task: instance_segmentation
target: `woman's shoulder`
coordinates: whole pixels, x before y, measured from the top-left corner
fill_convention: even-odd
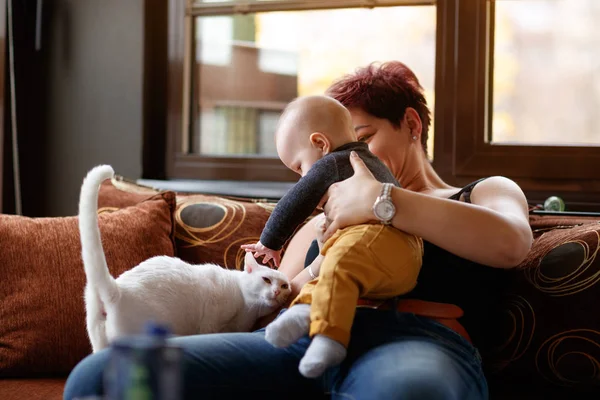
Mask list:
[[[486,189],[505,190],[521,190],[517,183],[509,178],[502,176],[491,176],[489,177],[481,178],[469,184],[475,186],[476,184],[479,192],[482,188]]]
[[[527,203],[524,193],[517,183],[507,177],[499,176],[493,176],[481,179],[467,192],[469,193],[468,200],[474,204],[485,205],[489,203],[494,203],[501,199],[517,202],[526,205]]]
[[[439,189],[430,194],[437,197],[463,201],[470,203],[475,199],[502,196],[511,196],[522,197],[523,193],[519,186],[511,179],[501,176],[491,176],[477,179],[469,183],[462,187],[454,187]]]

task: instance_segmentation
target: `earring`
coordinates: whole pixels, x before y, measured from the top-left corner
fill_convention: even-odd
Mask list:
[[[413,135],[412,138],[413,140],[417,140],[417,136],[415,135]]]

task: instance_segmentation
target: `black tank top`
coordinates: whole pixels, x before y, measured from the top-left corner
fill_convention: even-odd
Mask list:
[[[402,297],[459,305],[464,310],[464,316],[460,320],[469,333],[475,346],[481,348],[486,348],[486,341],[496,341],[489,336],[489,332],[498,332],[493,326],[499,323],[498,317],[500,309],[502,290],[507,284],[507,270],[490,267],[464,259],[424,240],[424,253],[422,266],[415,289]],[[449,198],[460,202],[460,197],[464,196],[464,201],[470,203],[470,196],[473,189],[483,178],[469,184]],[[318,254],[318,246],[316,240],[311,244],[305,259],[305,267],[309,265]]]
[[[403,297],[420,299],[430,301],[454,304],[463,309],[464,315],[460,321],[465,327],[469,333],[475,346],[481,349],[487,349],[491,343],[497,343],[497,338],[491,337],[489,332],[499,332],[499,316],[503,291],[508,283],[508,270],[486,266],[455,255],[424,240],[424,253],[422,266],[415,289]],[[470,197],[472,189],[485,177],[468,185],[449,198],[459,201],[462,194],[464,201],[470,203]]]

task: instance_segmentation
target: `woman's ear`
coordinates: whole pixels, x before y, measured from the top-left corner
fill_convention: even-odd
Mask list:
[[[405,112],[403,123],[410,131],[411,136],[417,137],[414,139],[420,142],[421,135],[422,129],[422,122],[420,117],[417,111],[413,107],[408,107]]]
[[[315,132],[310,135],[310,141],[312,146],[319,149],[323,154],[328,154],[331,150],[331,143],[327,137],[323,134],[320,132]]]

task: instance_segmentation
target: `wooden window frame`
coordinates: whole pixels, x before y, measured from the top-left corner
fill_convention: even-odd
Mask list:
[[[492,144],[485,140],[491,129],[493,66],[493,42],[494,0],[438,0],[434,2],[437,8],[435,86],[436,100],[435,105],[434,166],[443,179],[450,184],[459,186],[483,176],[502,175],[515,180],[523,189],[531,202],[541,202],[550,195],[559,194],[572,207],[582,210],[596,209],[600,204],[600,168],[592,168],[600,165],[600,147],[558,146],[523,146]],[[186,30],[192,36],[194,14],[190,13],[191,1],[169,0],[168,27],[168,97],[166,163],[166,178],[171,179],[185,179],[275,181],[297,181],[297,175],[290,171],[277,159],[258,156],[208,156],[187,154],[177,150],[183,148],[182,138],[184,132],[190,132],[191,126],[183,126],[183,120],[191,122],[190,113],[196,96],[185,96],[184,87],[194,88],[191,70],[191,45],[185,40]],[[415,0],[414,5],[427,2]]]
[[[0,213],[6,212],[7,208],[5,204],[5,196],[12,195],[12,190],[6,187],[7,183],[4,178],[5,171],[5,153],[9,150],[4,148],[7,141],[5,135],[9,137],[10,131],[7,127],[11,126],[6,122],[10,120],[8,114],[10,110],[10,103],[7,99],[7,93],[5,85],[9,83],[7,77],[7,72],[5,67],[8,56],[7,51],[8,34],[7,29],[7,5],[6,0],[0,0]]]
[[[192,6],[193,2],[189,0],[185,3],[180,0],[169,0],[169,56],[168,138],[166,156],[166,178],[177,179],[223,180],[252,181],[269,181],[292,182],[297,181],[298,175],[287,168],[278,158],[248,155],[240,156],[220,156],[189,154],[178,149],[189,148],[189,144],[182,141],[183,137],[189,137],[193,122],[190,116],[195,104],[198,86],[191,71],[192,65],[192,43],[186,42],[186,35],[193,37],[193,20],[202,8],[202,15],[222,15],[237,8],[229,3],[207,3],[196,6],[196,12]],[[352,4],[357,7],[366,5],[363,0],[327,0],[314,4],[296,1],[292,8],[299,10],[306,9],[326,9],[339,8],[339,4]],[[289,9],[289,2],[276,0],[262,3],[258,2],[250,4],[243,12],[260,12],[262,7]],[[421,5],[434,4],[436,0],[379,0],[372,3],[378,7],[393,6],[400,1],[405,5]],[[188,89],[192,95],[185,96]]]

